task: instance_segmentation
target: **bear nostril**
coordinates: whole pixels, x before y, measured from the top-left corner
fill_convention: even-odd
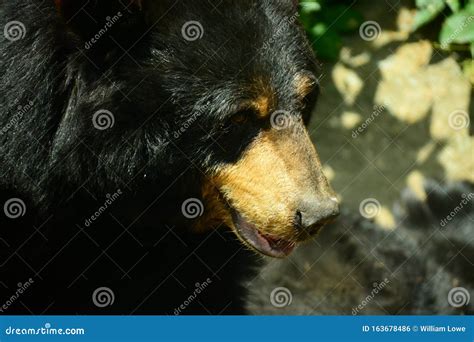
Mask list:
[[[296,229],[303,231],[310,235],[315,234],[327,223],[339,215],[339,203],[332,198],[326,199],[312,202],[311,205],[306,204],[304,207],[304,210],[297,210],[295,215],[296,221]]]
[[[297,229],[301,229],[302,227],[302,215],[301,211],[297,210],[295,216],[295,226]]]

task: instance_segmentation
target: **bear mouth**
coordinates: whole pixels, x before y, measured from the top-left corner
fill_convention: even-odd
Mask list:
[[[289,255],[294,249],[296,245],[296,242],[289,241],[265,234],[259,231],[256,226],[245,219],[239,212],[232,208],[232,217],[236,232],[239,238],[256,251],[267,256],[278,258],[283,258]]]

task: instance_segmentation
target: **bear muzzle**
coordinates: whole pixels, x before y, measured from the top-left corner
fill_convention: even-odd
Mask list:
[[[209,178],[203,190],[203,197],[206,203],[206,214],[198,224],[201,230],[224,223],[232,229],[244,244],[262,254],[274,257],[286,257],[298,243],[309,239],[319,232],[323,226],[334,219],[339,214],[339,203],[324,174],[315,148],[302,124],[300,129],[264,131],[253,141],[237,162],[220,166]]]

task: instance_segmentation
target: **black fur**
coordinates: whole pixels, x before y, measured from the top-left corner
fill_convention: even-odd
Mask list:
[[[32,277],[34,284],[9,306],[5,313],[157,313],[170,314],[193,293],[196,284],[211,279],[212,283],[183,313],[243,313],[243,289],[240,285],[256,263],[253,254],[244,249],[225,226],[201,236],[189,232],[190,223],[181,216],[181,205],[186,198],[198,197],[203,175],[222,164],[235,161],[264,124],[254,121],[241,128],[233,127],[228,119],[238,111],[239,103],[255,95],[255,81],[261,79],[275,89],[279,108],[291,108],[300,113],[294,92],[288,91],[290,81],[296,72],[316,73],[312,52],[296,19],[296,9],[292,1],[249,0],[199,1],[144,1],[143,10],[125,1],[86,1],[78,13],[73,1],[65,1],[60,16],[52,0],[13,1],[0,3],[0,27],[14,20],[23,23],[26,29],[25,38],[11,42],[0,35],[0,128],[0,177],[1,204],[11,198],[19,198],[26,203],[26,215],[14,220],[0,214],[1,300],[11,298],[18,285]],[[101,286],[109,287],[115,294],[114,305],[98,309],[92,302],[92,291]],[[185,22],[200,21],[204,30],[202,38],[192,42],[183,39],[181,30]],[[115,120],[114,126],[106,130],[95,129],[92,123],[94,114],[100,110],[111,111]],[[88,226],[84,222],[105,202],[107,195],[123,193],[98,219]],[[94,44],[87,46],[91,36],[120,11],[120,20]]]

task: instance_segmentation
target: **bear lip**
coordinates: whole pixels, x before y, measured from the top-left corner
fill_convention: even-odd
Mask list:
[[[232,214],[233,221],[235,226],[235,230],[238,236],[248,245],[260,253],[272,257],[279,258],[283,258],[289,255],[294,250],[296,243],[262,233],[257,229],[255,225],[247,221],[240,213],[233,209]]]

